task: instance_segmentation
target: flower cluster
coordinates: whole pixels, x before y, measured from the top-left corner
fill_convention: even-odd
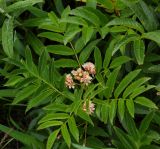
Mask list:
[[[94,64],[90,62],[86,62],[86,63],[82,65],[82,68],[78,68],[77,70],[73,70],[72,69],[71,74],[67,74],[65,79],[65,83],[66,87],[70,88],[69,89],[73,88],[74,90],[75,86],[75,82],[73,81],[77,81],[87,86],[89,84],[90,84],[93,78],[92,78],[96,73],[96,69]]]
[[[83,110],[83,111],[91,115],[93,112],[94,114],[95,108],[95,104],[90,101],[89,101],[88,106],[85,101],[82,108]]]
[[[67,74],[66,77],[65,81],[65,85],[70,89],[73,88],[74,89],[75,88],[75,84],[71,75],[72,74]]]
[[[93,63],[89,62],[86,63],[81,66],[88,72],[89,72],[89,74],[93,75],[97,74],[96,73],[95,65]]]

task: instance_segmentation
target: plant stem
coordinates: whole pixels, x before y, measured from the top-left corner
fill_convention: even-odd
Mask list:
[[[83,146],[86,146],[86,142],[87,134],[87,128],[88,124],[87,121],[84,127],[84,133],[85,137],[84,135],[85,138],[84,139]]]
[[[81,65],[77,55],[74,47],[73,46],[71,42],[70,43],[70,44],[73,50],[77,61],[79,65],[80,68],[81,66]]]
[[[4,14],[4,15],[10,19],[12,16],[11,17],[8,13],[4,12],[6,11],[1,8],[0,9],[0,13]]]

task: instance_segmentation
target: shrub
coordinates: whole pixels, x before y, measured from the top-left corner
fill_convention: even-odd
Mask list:
[[[106,1],[98,0],[82,0],[71,1],[63,0],[47,1],[39,0],[10,1],[1,0],[0,3],[0,39],[1,47],[0,72],[1,80],[0,99],[2,111],[0,129],[3,133],[0,143],[1,148],[14,148],[15,143],[9,143],[15,139],[18,143],[18,148],[25,149],[65,149],[69,148],[78,149],[148,149],[158,149],[160,142],[160,134],[159,127],[160,123],[159,108],[160,80],[159,75],[160,69],[159,60],[160,62],[159,49],[160,42],[159,19],[160,11],[159,0],[150,1],[144,0],[110,0]]]

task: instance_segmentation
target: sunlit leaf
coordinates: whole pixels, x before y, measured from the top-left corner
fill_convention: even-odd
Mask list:
[[[134,104],[133,99],[126,99],[126,105],[129,113],[133,118],[134,116],[134,110],[135,112],[134,108]]]
[[[94,49],[96,45],[97,45],[100,40],[98,39],[96,40],[95,40],[89,43],[83,50],[80,54],[79,59],[80,63],[83,64],[86,60],[87,62],[87,60],[89,57],[91,53]]]
[[[100,20],[99,19],[93,12],[83,8],[84,7],[80,7],[71,11],[71,14],[74,15],[81,17],[87,20],[97,26],[101,25],[100,24]]]
[[[47,142],[46,149],[51,149],[55,141],[60,130],[59,129],[54,131],[49,135]]]
[[[13,49],[13,23],[14,19],[12,18],[8,19],[6,19],[3,24],[2,29],[2,43],[3,49],[5,53],[8,57],[13,57],[14,52]]]
[[[113,92],[117,77],[121,67],[119,67],[115,69],[109,76],[106,84],[107,88],[104,93],[106,95],[104,96],[108,98],[112,97],[112,92]]]
[[[147,115],[146,115],[142,121],[139,129],[140,133],[142,133],[142,134],[146,132],[149,127],[150,124],[154,116],[154,112],[151,112]]]
[[[43,123],[39,125],[37,129],[40,130],[40,129],[44,129],[49,127],[62,125],[64,123],[61,121],[57,121],[51,120],[53,121],[48,121]]]
[[[140,32],[143,33],[144,31],[143,27],[136,21],[132,19],[126,18],[117,18],[115,19],[110,21],[107,25],[108,26],[116,25],[120,25],[135,29]]]
[[[79,141],[79,131],[77,127],[76,122],[73,116],[68,120],[68,123],[69,129],[71,133],[76,140],[78,143]]]
[[[42,37],[43,37],[48,39],[62,43],[63,43],[63,38],[64,38],[61,34],[50,32],[43,32],[41,33],[37,36]]]
[[[56,54],[59,55],[68,55],[66,56],[70,55],[74,55],[75,54],[74,50],[66,46],[62,45],[50,45],[46,47],[47,51],[50,53]]]
[[[82,37],[84,41],[85,44],[90,40],[93,34],[94,30],[92,27],[84,27],[82,30]]]
[[[151,79],[146,77],[145,78],[141,78],[135,81],[128,86],[123,93],[123,98],[125,98],[130,94],[138,87],[140,86],[147,81]]]
[[[149,99],[145,97],[137,97],[134,101],[134,102],[139,104],[143,106],[145,106],[149,108],[158,109],[158,108],[154,102]]]
[[[159,46],[160,44],[160,37],[159,39],[160,35],[160,30],[155,31],[142,34],[142,38],[144,38],[155,41]]]
[[[101,51],[97,48],[95,48],[94,53],[95,63],[96,69],[96,73],[99,73],[102,68],[102,58]]]
[[[135,40],[134,43],[134,53],[137,61],[139,65],[142,65],[144,61],[145,55],[145,46],[143,40]]]
[[[15,3],[7,7],[7,11],[10,12],[16,11],[20,9],[20,10],[29,7],[27,6],[31,6],[37,3],[40,3],[44,1],[42,0],[27,0],[23,1],[18,1]]]
[[[60,68],[65,68],[69,67],[74,68],[75,66],[75,69],[78,65],[77,61],[76,61],[72,59],[58,59],[60,60],[56,60],[54,61],[55,67]]]
[[[125,112],[125,100],[123,99],[119,99],[118,102],[118,112],[121,120],[123,120]]]
[[[109,119],[111,124],[113,124],[113,121],[116,115],[117,109],[117,100],[115,99],[113,99],[110,104],[109,115]]]
[[[71,144],[71,139],[69,134],[68,129],[66,125],[67,124],[63,124],[61,128],[61,132],[64,139],[68,146],[69,148]]]
[[[110,67],[111,68],[113,68],[118,67],[125,63],[126,63],[132,59],[126,56],[121,56],[116,58],[111,62]]]
[[[140,72],[142,70],[139,69],[131,72],[127,75],[125,77],[120,83],[116,89],[114,93],[114,96],[117,97],[121,94],[121,93],[128,85]]]

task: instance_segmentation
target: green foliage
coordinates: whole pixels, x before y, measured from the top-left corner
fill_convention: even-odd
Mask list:
[[[2,112],[1,117],[2,121],[0,127],[3,137],[0,142],[0,148],[10,147],[10,142],[12,138],[19,143],[11,142],[12,149],[15,143],[22,149],[68,149],[137,149],[152,148],[158,149],[160,145],[160,137],[159,126],[160,122],[159,107],[160,78],[159,77],[160,67],[159,63],[160,59],[159,52],[160,38],[159,23],[160,17],[159,4],[159,0],[150,1],[144,0],[81,0],[68,1],[57,0],[53,1],[49,0],[22,0],[18,1],[14,0],[10,1],[0,0],[0,78],[1,82],[0,93],[0,99]]]

